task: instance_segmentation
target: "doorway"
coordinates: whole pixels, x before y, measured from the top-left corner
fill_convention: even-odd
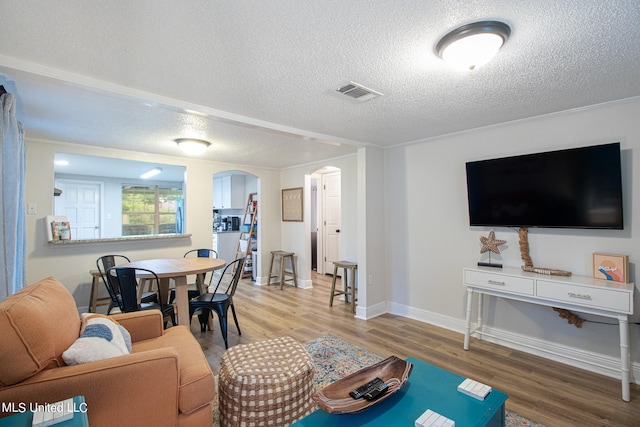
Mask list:
[[[260,279],[259,250],[260,245],[259,220],[260,215],[259,196],[260,179],[255,175],[238,170],[225,170],[213,174],[212,215],[213,226],[212,247],[219,257],[230,262],[241,256],[247,256],[241,278],[248,278],[259,283]],[[253,228],[248,228],[253,220]]]
[[[103,189],[103,185],[99,182],[67,179],[56,179],[54,185],[62,191],[59,196],[54,196],[54,215],[65,215],[72,226],[71,230],[71,235],[74,240],[93,239],[101,238],[104,234],[101,225],[101,205]]]
[[[311,222],[310,226],[311,234],[311,267],[319,274],[333,274],[333,262],[340,259],[341,240],[340,236],[341,216],[341,170],[334,167],[325,167],[315,172],[311,177]]]

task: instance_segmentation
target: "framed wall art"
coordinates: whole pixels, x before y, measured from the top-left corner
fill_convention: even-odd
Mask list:
[[[303,187],[297,187],[299,188],[282,189],[282,221],[303,222]]]
[[[628,283],[629,279],[629,261],[627,255],[623,255],[599,253],[593,253],[593,277],[599,279]]]

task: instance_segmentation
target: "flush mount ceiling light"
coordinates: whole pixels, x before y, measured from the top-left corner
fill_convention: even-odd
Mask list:
[[[456,69],[461,69],[472,70],[485,64],[492,59],[510,35],[511,29],[507,24],[497,21],[481,21],[462,26],[450,32],[441,39],[437,44],[435,48],[436,54]]]
[[[185,153],[189,155],[199,155],[203,154],[206,149],[212,144],[207,141],[199,139],[187,138],[180,138],[175,140],[175,141],[182,150]]]
[[[157,175],[162,172],[162,168],[158,167],[156,167],[140,175],[140,178],[143,179],[147,179],[156,175]]]

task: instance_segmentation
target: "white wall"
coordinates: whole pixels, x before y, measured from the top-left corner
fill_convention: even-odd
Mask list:
[[[274,250],[280,247],[280,207],[280,172],[275,170],[249,167],[232,164],[225,164],[181,157],[172,157],[59,143],[27,140],[27,177],[25,197],[27,203],[36,203],[38,207],[37,215],[27,215],[26,227],[27,237],[27,254],[26,267],[27,283],[32,283],[45,277],[52,276],[61,281],[73,294],[80,309],[88,306],[91,278],[89,271],[96,268],[96,260],[99,256],[110,253],[127,254],[132,260],[149,258],[182,256],[188,249],[211,246],[212,230],[212,208],[213,174],[225,170],[239,170],[258,176],[260,190],[259,212],[260,222],[259,245],[268,250]],[[53,212],[53,160],[56,152],[66,152],[181,165],[186,167],[185,198],[185,233],[193,235],[189,238],[66,245],[50,245],[46,240],[44,217]],[[264,249],[261,253],[260,266],[268,265]]]
[[[575,275],[591,276],[592,252],[629,254],[631,264],[631,280],[635,281],[636,264],[640,258],[640,218],[637,214],[640,201],[640,189],[633,177],[640,168],[640,131],[640,102],[636,99],[486,128],[387,150],[385,161],[387,218],[394,220],[387,234],[387,298],[390,311],[449,327],[461,331],[465,313],[465,289],[462,283],[462,267],[475,265],[481,258],[479,237],[487,235],[491,228],[469,227],[467,210],[465,161],[620,141],[622,154],[625,227],[623,231],[529,229],[530,254],[536,266],[569,270]],[[618,326],[585,323],[580,330],[569,324],[550,309],[518,302],[493,300],[489,305],[488,325],[550,347],[570,347],[615,358],[619,357]],[[500,256],[493,256],[492,261],[516,267],[521,265],[517,230],[496,227],[496,239],[508,240]],[[640,362],[640,326],[631,324],[632,360]],[[583,316],[589,319],[617,322],[612,319]],[[631,321],[638,321],[639,315],[634,315]],[[635,307],[640,307],[636,294]]]
[[[385,181],[384,164],[384,151],[380,149],[371,147],[363,147],[358,150],[358,225],[359,229],[358,242],[358,305],[356,311],[356,317],[367,319],[384,313],[386,309],[385,281],[387,268],[385,261],[386,230],[393,229],[394,224],[389,224],[388,218],[385,214],[385,195],[383,190]]]

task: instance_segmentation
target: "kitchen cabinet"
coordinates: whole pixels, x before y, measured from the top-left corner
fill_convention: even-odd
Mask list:
[[[235,260],[235,253],[237,246],[240,234],[239,230],[234,232],[226,231],[228,232],[214,232],[213,243],[219,259],[222,259],[229,263]]]
[[[243,209],[246,200],[245,187],[245,175],[230,175],[213,179],[213,209]]]

